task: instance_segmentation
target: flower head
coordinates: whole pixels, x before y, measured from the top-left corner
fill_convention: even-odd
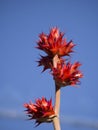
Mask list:
[[[25,109],[26,107],[27,114],[30,118],[31,120],[34,119],[36,124],[38,125],[36,125],[37,127],[40,123],[47,122],[51,122],[54,117],[55,117],[55,113],[52,105],[52,101],[51,98],[48,102],[48,100],[45,100],[47,99],[43,97],[40,99],[36,99],[35,104],[31,102],[29,103],[24,104]]]
[[[52,28],[50,31],[49,35],[42,33],[39,35],[39,39],[40,38],[37,44],[38,45],[37,48],[43,51],[48,54],[48,55],[53,57],[53,56],[57,54],[57,55],[61,57],[62,56],[70,55],[71,51],[72,52],[74,51],[72,50],[75,45],[74,45],[72,41],[71,41],[67,43],[66,39],[64,37],[63,39],[64,33],[61,33],[58,28],[54,27],[56,28]]]
[[[81,71],[77,69],[82,65],[78,62],[73,63],[75,64],[71,64],[69,61],[66,65],[66,63],[62,64],[58,64],[57,67],[58,68],[53,68],[53,70],[52,74],[54,78],[55,82],[56,80],[57,85],[62,86],[72,85],[72,86],[76,85],[80,82],[79,79],[80,78],[84,77],[82,76],[84,75],[80,72]]]

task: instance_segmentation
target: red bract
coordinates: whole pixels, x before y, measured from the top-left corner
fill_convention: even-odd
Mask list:
[[[52,105],[52,101],[51,98],[48,102],[48,100],[45,99],[47,98],[42,97],[41,99],[37,99],[35,102],[35,104],[32,103],[32,102],[24,104],[24,107],[28,109],[26,110],[27,112],[28,117],[29,116],[31,120],[34,119],[36,124],[38,125],[36,125],[37,127],[40,123],[47,122],[51,122],[54,117],[55,117],[55,113]]]
[[[65,55],[69,56],[72,51],[73,53],[73,50],[72,50],[75,45],[74,45],[72,41],[71,41],[67,43],[66,39],[62,37],[64,36],[64,34],[60,32],[58,28],[52,28],[50,31],[49,35],[42,33],[39,35],[40,40],[39,40],[37,44],[38,44],[37,48],[43,51],[49,55],[51,57],[52,55],[52,57],[57,54],[57,55],[61,57],[62,56],[67,56]]]
[[[47,69],[53,68],[52,67],[52,58],[48,56],[41,56],[40,60],[38,62],[38,66],[44,66],[43,71],[41,72],[43,72]]]
[[[38,62],[38,66],[43,66],[44,67],[42,72],[43,72],[47,69],[48,69],[52,70],[53,68],[53,61],[52,57],[46,56],[41,56],[40,60],[38,61],[36,62]],[[65,60],[61,58],[60,57],[58,64],[61,63],[59,64],[63,64]]]
[[[63,64],[59,64],[58,63],[57,68],[53,68],[52,76],[53,74],[54,78],[55,82],[56,80],[57,85],[62,86],[72,85],[72,86],[76,85],[80,82],[79,79],[80,78],[84,77],[82,76],[84,75],[80,72],[81,71],[77,69],[82,65],[78,62],[74,62],[76,63],[72,64],[69,62],[66,64],[67,63]]]

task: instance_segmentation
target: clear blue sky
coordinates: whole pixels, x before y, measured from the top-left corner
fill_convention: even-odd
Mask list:
[[[51,76],[48,71],[42,74],[41,73],[42,67],[38,68],[36,62],[40,56],[38,55],[43,53],[35,48],[39,33],[43,32],[48,33],[50,28],[55,26],[59,27],[61,31],[65,32],[65,36],[68,41],[72,39],[75,44],[78,44],[75,48],[75,52],[72,56],[72,61],[80,61],[82,64],[81,70],[82,70],[84,74],[84,78],[81,80],[81,84],[79,88],[75,88],[71,87],[62,88],[61,93],[61,115],[65,116],[82,117],[91,119],[96,118],[98,121],[98,74],[97,76],[98,70],[98,0],[0,0],[0,110],[15,110],[18,112],[23,113],[24,108],[23,107],[24,102],[27,102],[31,100],[34,101],[36,98],[44,96],[49,99],[51,95],[54,100],[54,83]],[[19,129],[27,129],[32,130],[34,125],[30,122],[23,121],[22,124],[17,123],[13,126],[11,123],[5,125],[0,123],[0,127],[3,130],[7,130],[8,128],[11,130],[16,128]],[[52,126],[48,124],[45,124],[35,129],[37,130],[46,129],[52,129]],[[62,128],[65,129],[68,127],[62,121]]]

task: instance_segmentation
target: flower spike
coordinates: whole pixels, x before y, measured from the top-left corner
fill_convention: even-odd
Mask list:
[[[78,68],[82,65],[78,62],[73,63],[75,64],[71,64],[70,59],[69,59],[72,52],[74,52],[73,49],[75,45],[72,40],[68,42],[67,41],[65,37],[64,39],[64,33],[60,32],[58,28],[56,27],[53,28],[52,27],[49,33],[50,34],[41,33],[39,36],[39,41],[37,42],[37,46],[36,48],[41,50],[45,52],[47,54],[44,56],[40,55],[40,59],[36,62],[38,62],[38,66],[43,66],[43,72],[48,69],[50,69],[50,71],[53,77],[55,84],[55,99],[54,108],[52,104],[52,99],[48,100],[44,97],[36,99],[35,102],[36,103],[28,102],[30,103],[25,103],[24,106],[26,109],[26,113],[30,120],[35,120],[35,125],[37,126],[41,124],[42,123],[46,123],[53,122],[54,130],[61,130],[60,125],[59,112],[60,114],[60,99],[61,87],[68,86],[74,86],[78,85],[79,82],[80,84],[80,78],[84,77],[83,76],[82,72]],[[65,56],[68,57],[64,59],[61,57]]]

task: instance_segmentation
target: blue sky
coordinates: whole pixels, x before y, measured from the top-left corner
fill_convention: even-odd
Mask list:
[[[52,97],[54,103],[54,83],[52,78],[48,71],[42,74],[41,73],[42,67],[38,68],[36,62],[40,56],[38,55],[43,53],[35,48],[39,33],[43,32],[48,33],[50,28],[57,26],[63,32],[65,32],[65,37],[68,41],[72,39],[75,44],[78,44],[75,48],[75,52],[72,56],[72,62],[76,61],[80,61],[82,64],[81,70],[82,70],[84,74],[84,78],[81,80],[81,84],[79,88],[70,87],[62,88],[61,93],[61,115],[65,116],[82,117],[93,119],[94,118],[98,119],[98,84],[97,80],[98,66],[98,60],[97,58],[98,52],[98,1],[96,0],[27,0],[0,0],[0,110],[14,110],[18,112],[23,113],[24,108],[23,107],[24,102],[29,102],[30,100],[34,101],[36,98],[44,96],[48,98]],[[33,125],[31,122],[27,123],[24,120],[25,127],[33,130]],[[51,129],[52,126],[48,124],[36,128],[36,130],[47,128]],[[0,124],[1,128],[5,130],[8,129],[2,124]],[[10,122],[9,129],[13,129]],[[62,126],[65,130],[64,124],[62,122]]]

